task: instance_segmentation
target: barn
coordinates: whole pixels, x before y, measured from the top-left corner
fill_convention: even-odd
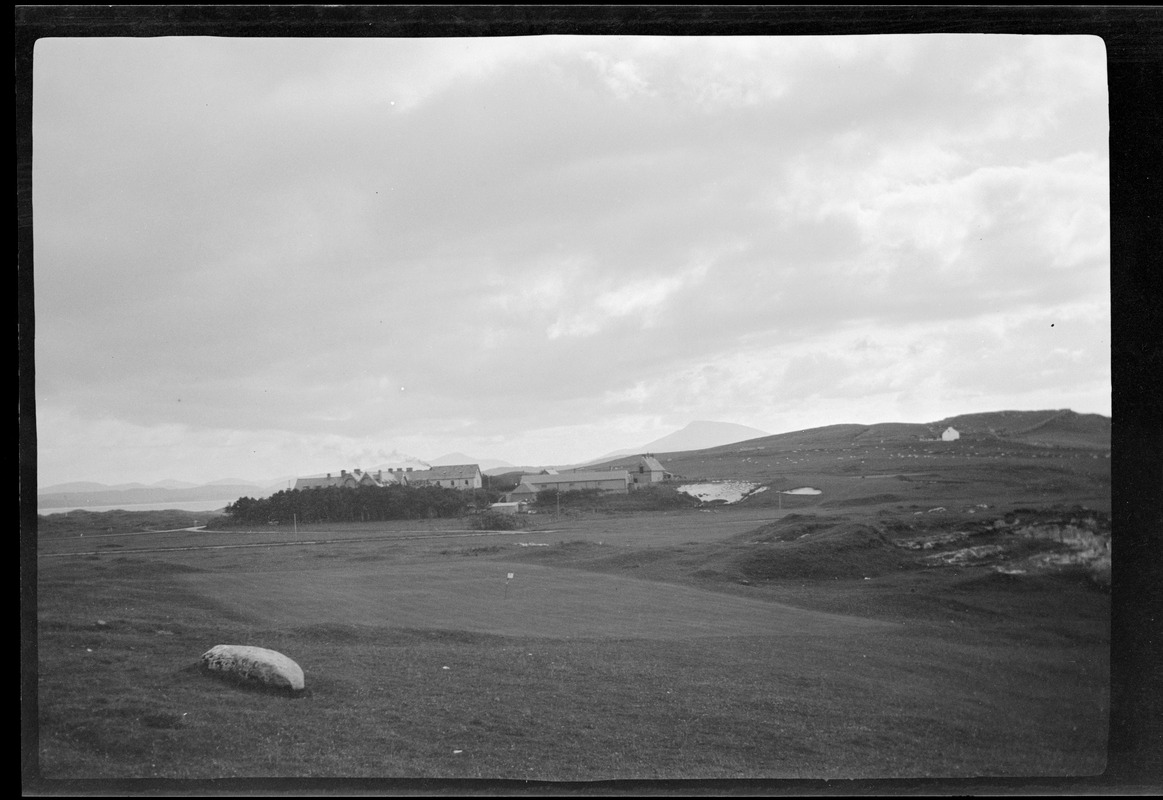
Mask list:
[[[627,493],[630,484],[629,473],[625,470],[613,470],[609,471],[588,471],[568,472],[557,474],[522,474],[518,487],[507,495],[507,499],[511,501],[535,499],[538,492],[553,489],[563,492],[590,489],[597,489],[603,492],[614,493]]]
[[[653,455],[641,455],[637,464],[630,472],[631,483],[636,487],[661,482],[674,477],[669,473],[667,473],[659,461]]]

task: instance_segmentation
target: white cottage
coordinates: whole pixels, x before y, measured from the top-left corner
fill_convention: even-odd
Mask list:
[[[943,432],[941,437],[943,441],[954,441],[960,439],[961,433],[951,426]]]

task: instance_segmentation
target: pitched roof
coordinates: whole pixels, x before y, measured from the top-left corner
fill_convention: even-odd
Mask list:
[[[358,476],[348,473],[331,475],[306,477],[297,479],[294,487],[295,489],[316,488],[334,486],[342,486],[350,480],[354,482],[359,480]]]
[[[361,485],[373,485],[382,486],[398,482],[396,478],[389,473],[373,473],[360,470],[354,470],[350,472],[343,472],[335,474],[309,476],[297,479],[294,488],[298,489],[319,488],[333,486],[343,486],[350,482]]]
[[[435,466],[430,468],[427,472],[430,478],[435,479],[471,479],[480,475],[480,470],[478,465],[474,464],[468,465],[457,465]]]
[[[521,476],[521,482],[533,485],[544,485],[600,481],[621,480],[629,482],[629,473],[625,470],[611,470],[609,471],[592,471],[564,473],[553,475],[540,475],[526,474]]]
[[[644,455],[640,458],[648,470],[655,471],[665,472],[665,468],[661,464],[655,457]]]

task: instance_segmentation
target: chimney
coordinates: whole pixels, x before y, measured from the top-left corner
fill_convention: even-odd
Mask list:
[[[332,476],[332,474],[331,473],[327,473],[327,477],[329,480]]]
[[[411,467],[407,467],[406,470],[406,472],[412,472],[413,470],[413,468]]]
[[[341,477],[345,477],[347,474],[346,470],[341,470]]]

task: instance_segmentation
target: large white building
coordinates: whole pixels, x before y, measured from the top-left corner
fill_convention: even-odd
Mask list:
[[[401,483],[408,486],[437,486],[462,490],[480,489],[484,483],[479,465],[470,465],[458,465],[436,466],[423,470],[404,469],[389,472]]]
[[[355,488],[361,486],[385,486],[396,484],[407,486],[436,486],[466,490],[481,488],[483,480],[479,465],[464,465],[440,466],[422,470],[409,468],[378,470],[374,473],[355,469],[350,472],[342,469],[337,475],[332,473],[297,479],[294,488],[301,489],[329,487]]]

